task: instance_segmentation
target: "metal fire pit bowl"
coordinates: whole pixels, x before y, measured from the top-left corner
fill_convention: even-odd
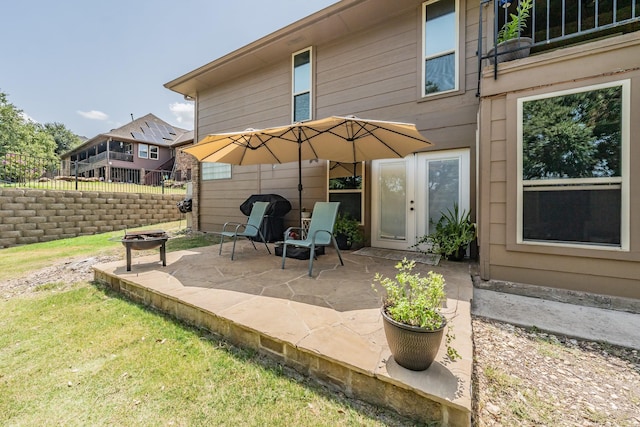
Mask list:
[[[157,248],[160,248],[160,257],[163,266],[166,266],[166,250],[165,246],[168,236],[163,230],[150,230],[149,231],[127,232],[121,242],[126,249],[127,271],[131,271],[131,250],[149,250]]]

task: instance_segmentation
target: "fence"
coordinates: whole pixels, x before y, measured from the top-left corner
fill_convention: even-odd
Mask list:
[[[50,159],[15,153],[0,153],[0,187],[46,189],[59,190],[98,191],[135,193],[182,194],[186,193],[186,182],[178,182],[173,179],[173,174],[171,170],[151,170],[105,166],[96,176],[82,177],[89,169],[90,164],[86,162],[78,162],[62,161],[56,158]]]

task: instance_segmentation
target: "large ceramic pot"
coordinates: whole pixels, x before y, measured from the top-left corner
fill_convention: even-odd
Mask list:
[[[497,62],[500,63],[528,57],[530,53],[530,49],[533,43],[533,39],[526,37],[522,37],[505,41],[497,45]],[[487,53],[490,64],[494,65],[494,60],[496,57],[494,53],[494,49],[493,48]]]
[[[388,344],[395,361],[401,366],[414,371],[422,371],[428,369],[437,355],[439,349],[441,344],[446,324],[444,317],[442,325],[438,330],[428,330],[423,328],[412,326],[397,322],[389,317],[383,308],[382,313],[384,329]]]

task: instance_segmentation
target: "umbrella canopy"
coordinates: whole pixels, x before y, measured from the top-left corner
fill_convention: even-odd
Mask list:
[[[259,130],[249,129],[242,132],[217,134],[208,135],[195,145],[183,150],[195,156],[199,161],[227,163],[237,165],[272,164],[293,162],[297,161],[299,170],[299,202],[302,207],[302,189],[301,164],[302,160],[322,159],[351,164],[363,161],[390,158],[400,158],[433,145],[421,135],[413,124],[384,121],[369,120],[351,117],[334,117]]]

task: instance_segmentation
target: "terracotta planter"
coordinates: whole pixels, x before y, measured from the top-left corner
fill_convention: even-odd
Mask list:
[[[388,316],[383,308],[382,313],[384,328],[388,344],[395,361],[401,366],[408,369],[416,371],[422,371],[428,369],[437,355],[439,349],[442,341],[446,324],[444,317],[442,327],[436,330],[429,330],[400,323],[392,319]]]
[[[499,63],[527,57],[530,53],[530,49],[533,43],[533,39],[526,37],[522,37],[505,41],[497,45],[497,62]],[[494,47],[487,53],[490,64],[494,65]]]

